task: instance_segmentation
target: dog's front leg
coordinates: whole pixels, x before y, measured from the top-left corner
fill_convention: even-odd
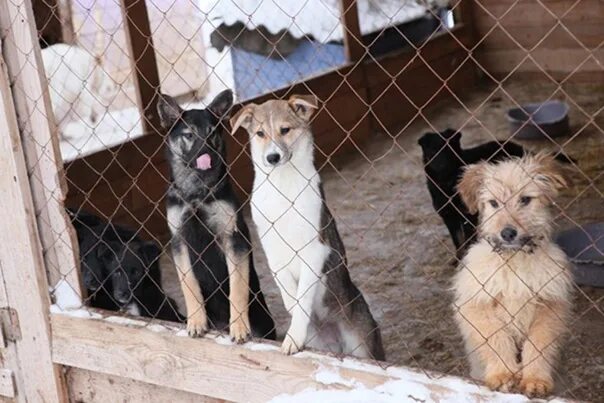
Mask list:
[[[522,378],[520,386],[522,392],[530,396],[545,396],[553,390],[552,366],[557,357],[560,344],[566,331],[566,322],[569,312],[569,305],[564,301],[545,303],[537,307],[534,321],[531,325],[522,350]]]
[[[180,242],[174,243],[172,248],[174,260],[179,278],[182,291],[184,296],[187,313],[187,328],[188,334],[192,337],[197,337],[203,335],[208,329],[207,318],[204,300],[199,284],[194,274],[187,245],[181,240]]]
[[[498,319],[492,306],[488,304],[476,304],[468,303],[458,308],[456,319],[465,340],[468,354],[476,354],[484,367],[484,381],[492,390],[507,391],[512,390],[516,383],[520,370],[519,365],[516,360],[517,350],[514,340],[505,330],[506,325],[503,321]]]
[[[300,266],[300,274],[296,296],[297,300],[293,308],[291,324],[286,335],[281,348],[281,351],[286,354],[293,354],[301,350],[304,346],[307,336],[313,312],[313,305],[318,293],[324,286],[323,266],[328,252],[323,244],[318,243],[305,248],[305,251],[299,254]]]
[[[228,236],[224,247],[229,276],[230,325],[230,335],[233,340],[238,343],[242,343],[250,337],[251,328],[249,318],[249,273],[250,269],[249,265],[250,251],[249,245],[240,232],[236,231]]]

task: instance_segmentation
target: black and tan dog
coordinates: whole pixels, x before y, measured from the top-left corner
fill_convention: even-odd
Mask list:
[[[238,342],[243,342],[250,336],[275,339],[275,328],[273,320],[264,299],[253,263],[249,232],[228,177],[222,124],[232,105],[232,93],[228,90],[219,94],[205,110],[182,110],[172,98],[162,95],[158,104],[158,109],[162,124],[167,131],[167,153],[171,174],[171,182],[167,197],[167,217],[172,237],[172,250],[187,308],[187,329],[190,336],[200,336],[210,328],[221,330],[229,329],[231,337]]]

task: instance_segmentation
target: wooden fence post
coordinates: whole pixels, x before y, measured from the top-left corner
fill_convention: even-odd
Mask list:
[[[38,227],[44,249],[44,258],[51,286],[56,285],[59,280],[64,279],[82,296],[79,266],[79,259],[75,259],[78,250],[74,232],[63,206],[67,190],[66,182],[63,174],[57,130],[50,102],[49,93],[35,27],[31,0],[18,0],[16,1],[0,2],[0,30],[7,34],[3,39],[2,50],[7,69],[24,149]]]
[[[156,133],[160,128],[159,117],[156,110],[157,97],[160,87],[158,68],[156,60],[146,3],[142,0],[120,0],[127,42],[129,47],[130,63],[134,77],[138,106],[141,116],[144,133]]]
[[[348,62],[355,62],[362,58],[365,52],[365,49],[360,28],[358,11],[356,3],[357,0],[340,0],[341,21],[344,29],[343,35],[346,57]]]
[[[62,402],[67,400],[60,366],[52,364],[49,313],[49,295],[41,244],[37,226],[29,179],[8,78],[3,59],[0,53],[0,166],[2,170],[0,181],[3,196],[3,205],[0,211],[0,277],[3,281],[0,285],[0,318],[4,332],[5,349],[2,353],[7,370],[11,371],[9,379],[14,379],[17,388],[11,391],[18,402]],[[11,387],[3,382],[1,394],[10,397]]]

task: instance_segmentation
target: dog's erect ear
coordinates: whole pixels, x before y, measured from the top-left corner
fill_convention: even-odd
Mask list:
[[[219,119],[225,116],[230,110],[233,104],[233,94],[231,90],[227,89],[219,93],[210,104],[207,109],[217,118]]]
[[[232,135],[236,132],[239,127],[243,127],[245,129],[249,131],[252,120],[254,117],[254,112],[257,105],[255,104],[248,104],[242,108],[230,119],[231,131]]]
[[[441,137],[446,140],[450,148],[456,151],[460,151],[461,147],[461,141],[462,133],[456,129],[447,128],[446,130],[440,133]]]
[[[159,99],[157,104],[157,108],[160,119],[161,124],[163,128],[167,129],[171,128],[174,124],[181,116],[183,112],[182,108],[178,104],[173,98],[169,96],[164,94],[160,94]]]
[[[288,103],[297,116],[301,118],[306,121],[310,121],[310,118],[318,107],[318,99],[313,95],[293,95],[289,98]]]
[[[418,140],[418,145],[419,145],[423,148],[429,147],[431,142],[430,139],[437,133],[429,132],[425,132]]]
[[[535,165],[534,168],[534,180],[536,181],[542,186],[549,190],[549,196],[556,196],[560,190],[570,186],[571,182],[566,168],[550,154],[542,152],[534,156],[530,156],[526,158],[532,159]]]
[[[457,186],[461,198],[471,214],[476,214],[479,210],[479,205],[478,198],[479,190],[482,186],[486,167],[486,163],[479,163],[477,164],[473,164],[466,167],[463,175]]]

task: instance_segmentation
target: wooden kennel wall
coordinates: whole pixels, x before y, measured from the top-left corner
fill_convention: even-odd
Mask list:
[[[62,205],[67,195],[71,204],[84,202],[109,215],[117,207],[123,219],[143,222],[152,233],[163,227],[161,200],[165,167],[160,151],[162,138],[152,129],[158,124],[153,106],[157,81],[153,50],[149,44],[144,1],[122,0],[135,63],[141,108],[146,111],[148,135],[132,142],[68,164],[64,175],[50,106],[33,17],[32,0],[0,2],[0,28],[2,43],[0,58],[0,185],[3,192],[3,207],[0,211],[0,289],[0,395],[4,400],[24,402],[103,401],[264,401],[282,393],[295,393],[310,387],[346,389],[346,385],[324,385],[312,376],[320,368],[334,368],[344,378],[372,387],[396,378],[393,372],[351,359],[340,361],[324,355],[308,354],[291,358],[264,346],[258,349],[218,344],[207,338],[197,340],[177,336],[178,330],[168,326],[159,332],[140,322],[109,322],[102,311],[95,318],[71,314],[50,310],[49,286],[64,278],[80,295],[77,247]],[[465,90],[473,81],[473,64],[464,62],[474,41],[467,18],[449,34],[442,34],[427,43],[418,54],[407,51],[383,57],[379,63],[363,59],[363,50],[354,39],[359,31],[354,1],[343,0],[344,20],[349,32],[345,39],[350,63],[338,70],[283,90],[278,93],[313,91],[326,102],[315,122],[315,132],[323,157],[341,154],[355,146],[354,141],[367,140],[378,127],[389,130],[413,118],[422,107],[450,95],[449,91]],[[250,185],[249,165],[236,141],[231,144],[232,160],[237,160],[234,174],[244,192]],[[425,387],[439,397],[449,396],[451,383],[443,384],[438,376],[425,381]],[[482,402],[486,398],[478,387],[468,397]],[[397,76],[396,84],[406,92],[404,101],[389,76]],[[122,190],[112,198],[106,196],[117,189]],[[437,75],[447,80],[444,87]],[[128,216],[127,209],[134,211],[133,217]],[[404,76],[398,74],[406,66]]]
[[[365,54],[365,47],[355,38],[361,38],[355,1],[342,1],[343,23],[346,28],[345,41],[348,63],[338,69],[250,101],[259,102],[272,97],[286,97],[290,94],[312,92],[324,103],[313,124],[317,151],[318,164],[322,164],[358,148],[379,130],[396,134],[396,130],[419,115],[422,108],[443,99],[462,95],[475,81],[475,65],[467,56],[473,41],[468,17],[450,32],[440,33],[421,47],[420,53],[407,49],[375,59]],[[79,206],[112,218],[118,222],[142,229],[144,235],[159,238],[167,232],[163,201],[167,185],[167,168],[162,147],[163,140],[155,109],[155,97],[159,82],[152,42],[144,2],[124,0],[125,26],[131,45],[132,66],[139,91],[139,107],[145,119],[145,136],[66,164],[65,169],[69,190],[67,202],[68,206]],[[247,134],[240,130],[228,145],[232,176],[242,197],[246,197],[252,183],[252,167],[247,154]],[[470,14],[461,6],[460,13]]]
[[[542,80],[548,77],[559,82],[570,80],[577,81],[604,82],[604,72],[602,68],[604,61],[604,50],[602,46],[604,35],[604,3],[600,0],[557,0],[543,1],[481,0],[475,2],[472,8],[474,26],[480,42],[477,54],[480,65],[489,73],[500,79],[510,74],[530,74]]]

